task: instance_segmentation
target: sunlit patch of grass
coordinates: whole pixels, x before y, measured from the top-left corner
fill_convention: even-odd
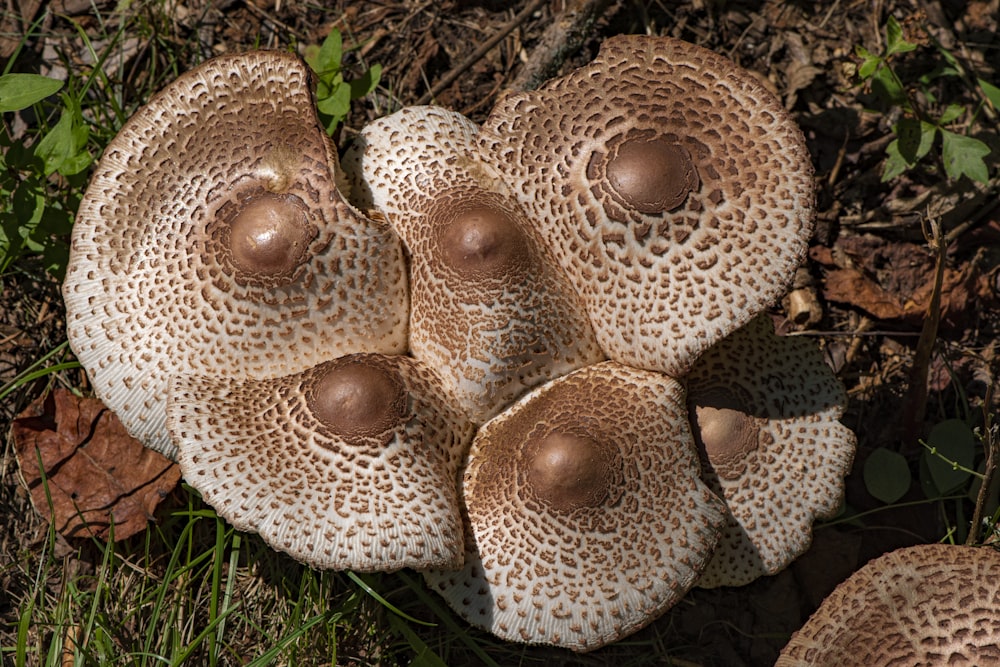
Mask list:
[[[118,543],[94,540],[67,551],[51,528],[35,557],[24,564],[19,577],[25,584],[23,597],[17,601],[18,626],[9,640],[4,635],[3,656],[17,665],[96,665],[123,664],[145,666],[168,664],[235,665],[399,664],[421,641],[409,632],[409,621],[395,622],[387,600],[380,602],[345,573],[317,572],[267,548],[258,538],[239,533],[225,523],[188,488],[178,493],[187,504],[170,512],[163,522],[138,537]]]

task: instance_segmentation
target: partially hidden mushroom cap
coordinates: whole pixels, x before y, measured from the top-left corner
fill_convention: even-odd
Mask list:
[[[535,91],[512,94],[499,102],[485,123],[479,137],[485,156],[541,229],[584,300],[600,344],[610,359],[680,377],[703,351],[751,319],[783,294],[804,254],[813,224],[813,171],[802,135],[778,100],[750,74],[723,57],[689,43],[665,37],[633,35],[608,38],[592,63]]]
[[[317,120],[308,68],[294,55],[276,52],[254,52],[212,59],[176,79],[131,118],[107,147],[78,210],[64,292],[70,345],[92,378],[95,393],[120,417],[130,432],[153,449],[174,456],[164,424],[165,391],[171,374],[187,372],[229,376],[276,377],[308,368],[323,360],[355,351],[401,352],[406,350],[406,272],[401,243],[388,226],[367,219],[347,203],[336,187],[339,171],[335,150]]]
[[[357,205],[383,212],[409,249],[411,290],[410,353],[441,371],[460,404],[475,422],[483,422],[533,386],[604,358],[582,305],[549,253],[544,239],[537,236],[537,227],[507,190],[507,185],[485,174],[475,139],[478,127],[459,114],[436,107],[409,107],[366,127],[344,160]]]
[[[776,336],[770,319],[765,314],[712,347],[697,361],[687,378],[690,419],[703,461],[705,481],[729,506],[729,521],[719,546],[698,584],[703,587],[741,586],[759,577],[780,571],[808,548],[812,540],[812,524],[816,518],[827,518],[837,511],[844,496],[844,480],[854,458],[856,436],[838,421],[847,403],[844,389],[822,357],[820,349],[809,338]]]
[[[316,568],[386,571],[409,567],[459,567],[463,556],[463,534],[458,493],[459,466],[475,430],[465,416],[450,407],[439,378],[430,369],[403,355],[358,354],[345,356],[282,378],[255,380],[179,375],[172,380],[167,419],[184,477],[233,527],[258,533],[273,547]]]
[[[872,665],[948,665],[976,667],[1000,664],[1000,552],[992,548],[932,544],[899,549],[871,561],[835,589],[785,647],[777,661],[776,667],[868,667]]]
[[[467,554],[463,571],[429,571],[424,577],[462,617],[507,640],[552,644],[580,651],[595,649],[641,628],[676,603],[695,582],[715,547],[724,517],[724,504],[700,481],[698,458],[688,425],[681,385],[666,376],[606,361],[580,370],[535,389],[516,404],[480,428],[469,455],[462,483],[467,519]]]

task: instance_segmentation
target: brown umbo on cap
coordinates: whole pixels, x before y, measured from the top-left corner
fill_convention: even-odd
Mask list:
[[[388,226],[367,219],[341,197],[336,152],[317,119],[308,67],[292,54],[262,51],[213,59],[179,77],[132,117],[107,147],[78,210],[64,291],[70,345],[90,375],[96,394],[120,417],[130,432],[150,447],[171,456],[176,454],[164,427],[164,406],[168,379],[176,373],[265,378],[295,373],[335,356],[357,351],[405,352],[408,303],[405,265],[401,243]]]
[[[805,337],[778,337],[768,316],[762,315],[715,345],[698,360],[686,378],[691,425],[703,459],[704,479],[729,507],[729,519],[718,548],[697,585],[707,587],[744,585],[761,576],[776,573],[809,548],[815,518],[828,518],[838,510],[844,494],[844,479],[852,465],[857,437],[838,421],[846,406],[846,393],[813,341]]]
[[[465,568],[457,572],[426,571],[425,578],[464,619],[510,641],[559,645],[581,652],[597,648],[642,628],[678,601],[695,582],[716,545],[726,508],[700,479],[697,452],[689,429],[681,385],[665,375],[606,362],[585,368],[537,388],[481,428],[468,455],[462,488],[467,517]]]
[[[930,544],[899,549],[871,561],[835,589],[781,652],[775,667],[867,667],[875,665],[937,666],[941,665],[979,667],[1000,664],[1000,552],[993,548]]]
[[[344,166],[351,179],[355,204],[382,212],[402,238],[410,254],[411,307],[410,346],[412,355],[440,370],[457,401],[475,422],[484,422],[532,386],[603,359],[583,305],[549,253],[546,239],[537,233],[545,227],[528,218],[505,183],[485,173],[476,140],[478,127],[462,115],[436,107],[410,107],[368,125],[345,157]]]
[[[282,378],[254,380],[199,376],[178,376],[172,379],[167,421],[184,477],[233,527],[258,533],[273,547],[316,568],[389,571],[407,567],[459,567],[463,556],[463,534],[457,485],[460,463],[475,430],[465,416],[450,406],[438,375],[425,366],[403,355],[356,354],[342,357]]]
[[[513,94],[500,101],[484,124],[478,139],[491,171],[512,190],[551,247],[584,302],[604,353],[615,361],[680,377],[703,351],[751,319],[783,294],[804,255],[813,224],[813,168],[801,133],[778,100],[750,74],[722,56],[673,38],[632,35],[607,38],[594,62],[534,91]]]

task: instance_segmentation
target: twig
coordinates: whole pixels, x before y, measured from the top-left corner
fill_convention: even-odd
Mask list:
[[[546,0],[533,0],[510,21],[504,25],[492,36],[478,48],[466,59],[453,68],[417,101],[417,105],[427,104],[456,80],[510,33],[536,11],[545,4]]]
[[[927,390],[927,379],[935,342],[940,321],[940,306],[944,272],[948,246],[944,241],[937,218],[929,221],[930,233],[927,239],[930,246],[937,255],[933,289],[910,371],[906,405],[904,409],[903,437],[905,447],[917,439],[926,410]]]
[[[984,466],[983,477],[977,497],[969,533],[966,541],[966,545],[975,545],[978,541],[978,537],[983,516],[997,469],[1000,457],[1000,441],[994,428],[993,416],[990,412],[991,408],[994,385],[990,385],[987,390],[983,405],[983,440],[986,457]]]
[[[566,60],[580,49],[587,38],[594,23],[609,5],[611,0],[570,0],[562,13],[544,32],[532,52],[530,60],[524,66],[509,86],[509,90],[522,91],[535,89],[545,81],[555,75]]]

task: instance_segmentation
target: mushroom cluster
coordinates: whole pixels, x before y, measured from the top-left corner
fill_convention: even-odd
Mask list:
[[[79,210],[65,288],[69,341],[93,381],[94,391],[146,445],[177,459],[186,479],[226,520],[313,567],[370,571],[416,567],[461,616],[507,639],[590,650],[625,636],[662,614],[694,586],[740,585],[781,569],[809,546],[812,521],[836,511],[855,439],[840,423],[845,395],[814,344],[777,336],[765,311],[782,295],[802,258],[812,229],[812,170],[802,136],[776,99],[747,72],[703,48],[665,37],[621,36],[606,40],[594,62],[537,90],[505,96],[482,126],[440,107],[409,107],[367,126],[341,162],[316,117],[309,69],[293,54],[258,52],[216,58],[181,76],[131,118],[108,147]]]
[[[872,665],[959,665],[980,666],[1000,664],[1000,551],[990,547],[971,547],[942,544],[929,544],[900,549],[873,560],[838,586],[784,648],[777,662],[776,667],[866,667]]]

